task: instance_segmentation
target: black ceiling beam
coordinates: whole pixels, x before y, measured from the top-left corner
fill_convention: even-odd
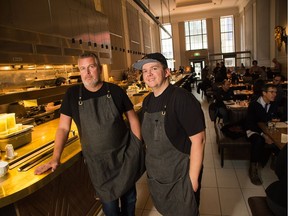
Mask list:
[[[161,28],[172,38],[172,36],[171,35],[161,23],[152,13],[140,0],[133,0],[143,11],[145,13]]]

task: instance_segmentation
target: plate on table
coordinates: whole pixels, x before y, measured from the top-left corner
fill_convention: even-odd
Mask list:
[[[247,108],[247,106],[242,105],[238,104],[234,103],[236,104],[227,105],[228,108]]]
[[[286,122],[276,122],[276,123],[275,127],[278,128],[287,128],[288,126]]]
[[[223,101],[225,105],[234,105],[236,103],[232,100],[227,100],[229,101]]]

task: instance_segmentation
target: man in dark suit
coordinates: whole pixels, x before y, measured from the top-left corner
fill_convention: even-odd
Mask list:
[[[266,135],[263,132],[259,127],[258,124],[260,122],[268,123],[272,118],[273,114],[277,113],[277,106],[274,102],[277,92],[277,88],[272,84],[265,84],[262,90],[262,95],[257,100],[250,102],[247,112],[246,125],[246,133],[248,138],[251,143],[251,152],[250,161],[249,176],[252,183],[256,185],[261,185],[262,183],[259,167],[261,163],[263,167],[267,161],[267,157],[265,158],[267,151],[271,152],[265,147],[267,144],[270,148],[269,149],[273,149],[274,145],[272,140]]]

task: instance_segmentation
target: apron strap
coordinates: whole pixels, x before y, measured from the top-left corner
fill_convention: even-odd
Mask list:
[[[85,86],[82,84],[79,89],[79,93],[78,104],[80,107],[83,103],[82,98],[82,88]],[[105,85],[107,89],[107,98],[111,98],[111,94],[110,89],[108,83],[104,82]]]
[[[105,83],[107,90],[107,98],[111,98],[110,88],[109,87],[108,83],[105,82]]]
[[[171,90],[171,95],[169,98],[168,96],[164,104],[163,109],[161,112],[161,114],[165,116],[166,115],[167,105],[173,96],[174,94],[174,90],[175,92],[176,87]],[[152,94],[154,93],[152,93],[149,95],[148,96],[146,104],[144,108],[144,113],[147,112],[149,103],[151,100]]]
[[[82,89],[83,83],[79,88],[79,95],[78,104],[80,107],[83,103],[82,98]]]

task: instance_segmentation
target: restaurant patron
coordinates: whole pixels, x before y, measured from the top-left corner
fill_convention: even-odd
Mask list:
[[[256,100],[250,102],[248,108],[247,112],[246,125],[246,133],[248,138],[251,143],[251,151],[250,160],[249,175],[251,182],[256,185],[261,185],[262,181],[260,171],[260,165],[265,166],[269,158],[271,151],[271,149],[276,151],[277,147],[274,145],[272,140],[262,131],[258,125],[259,122],[268,123],[272,118],[273,114],[277,113],[277,107],[274,102],[277,92],[276,87],[272,84],[265,84],[262,90],[262,95]]]

